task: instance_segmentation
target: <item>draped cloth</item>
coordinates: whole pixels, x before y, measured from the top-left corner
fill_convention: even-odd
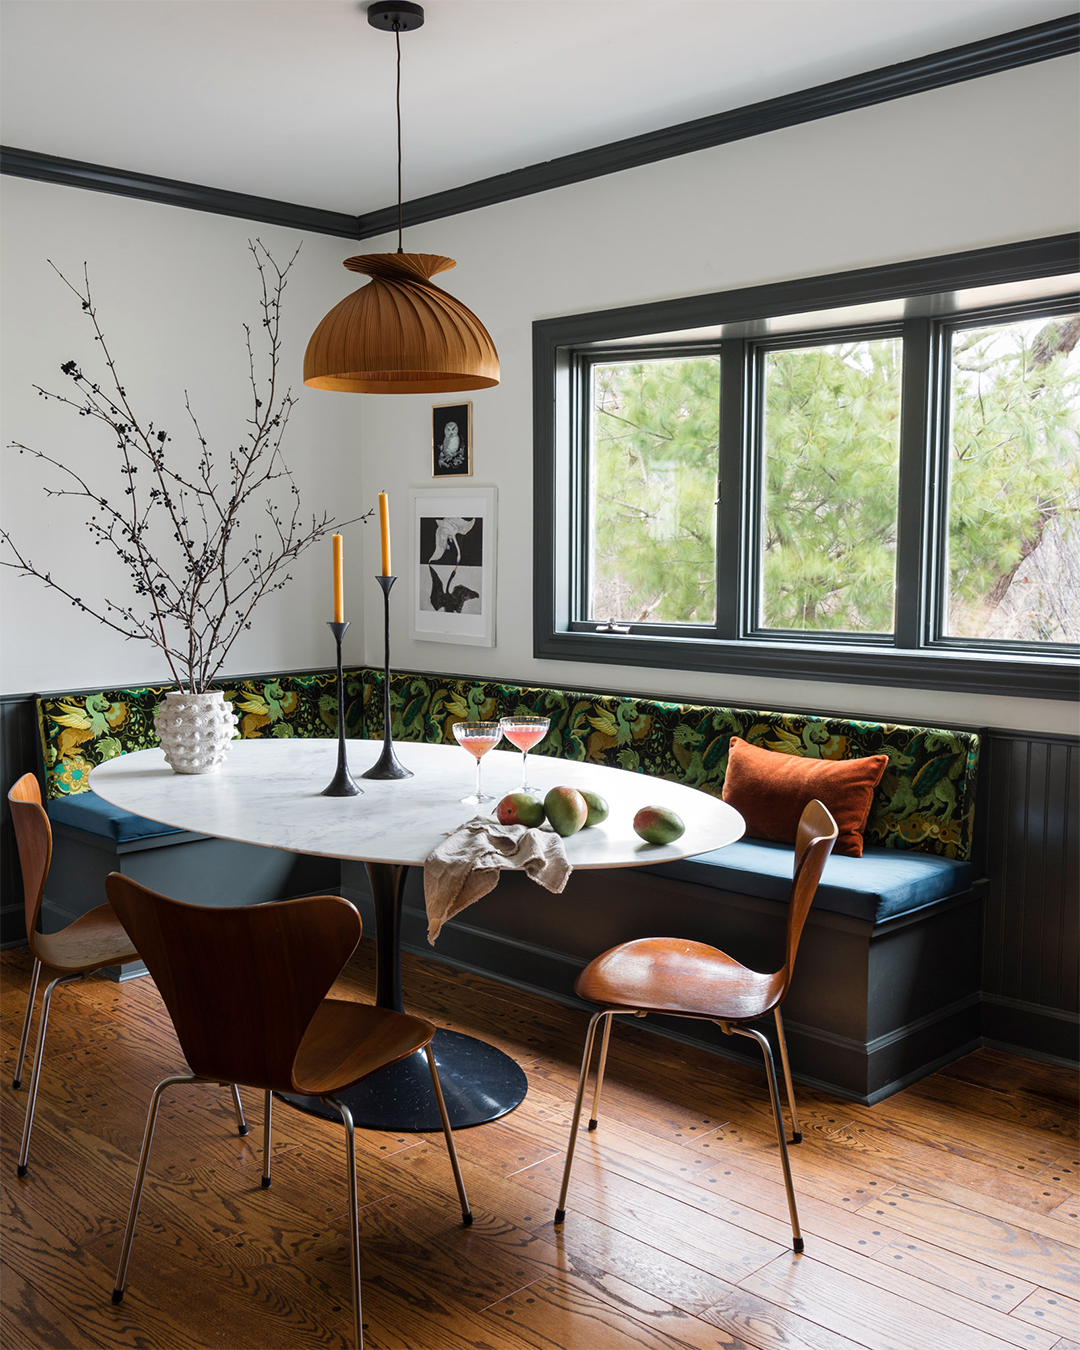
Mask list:
[[[502,824],[490,817],[476,816],[448,834],[426,859],[424,869],[425,897],[429,925],[428,940],[433,945],[444,923],[495,888],[501,869],[520,870],[551,892],[561,893],[572,870],[561,836],[548,829]]]

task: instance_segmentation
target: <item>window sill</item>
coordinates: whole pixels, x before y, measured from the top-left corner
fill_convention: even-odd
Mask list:
[[[729,641],[703,638],[537,631],[533,654],[538,658],[671,669],[700,670],[735,674],[873,685],[896,686],[1075,701],[1080,699],[1080,668],[1075,661],[1038,657],[1021,658],[994,654],[974,655],[938,650],[901,650],[890,647],[754,640]]]

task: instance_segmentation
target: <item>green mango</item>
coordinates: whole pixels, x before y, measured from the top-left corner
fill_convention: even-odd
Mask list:
[[[635,816],[633,826],[636,833],[645,841],[652,844],[665,844],[673,842],[682,836],[686,826],[676,813],[666,808],[655,806],[648,806],[639,810]]]
[[[571,787],[559,786],[550,790],[544,800],[544,808],[549,822],[556,833],[563,837],[571,836],[585,826],[588,815],[588,804],[580,791]]]
[[[584,828],[588,828],[602,822],[608,817],[609,809],[607,801],[597,793],[586,790],[580,790],[588,808],[588,812]]]

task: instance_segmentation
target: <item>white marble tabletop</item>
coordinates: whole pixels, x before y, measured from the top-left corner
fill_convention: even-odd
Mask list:
[[[352,740],[347,743],[350,770],[364,795],[336,799],[320,795],[336,770],[336,739],[265,739],[234,740],[222,768],[208,775],[175,775],[157,748],[114,758],[91,771],[90,786],[104,800],[150,819],[203,834],[303,853],[369,862],[420,864],[447,833],[478,813],[491,813],[498,799],[521,786],[521,755],[513,749],[492,750],[483,759],[483,788],[496,799],[480,808],[462,804],[460,798],[474,791],[475,760],[459,746],[395,742],[395,753],[415,777],[393,781],[366,780],[360,776],[379,757],[381,741]],[[575,868],[623,867],[665,862],[702,853],[739,840],[744,830],[743,818],[732,807],[701,791],[637,773],[530,754],[528,781],[544,791],[561,784],[599,792],[611,806],[607,821],[566,839],[567,856]],[[636,811],[647,804],[673,809],[686,824],[685,834],[672,845],[648,845],[633,832],[632,823]]]

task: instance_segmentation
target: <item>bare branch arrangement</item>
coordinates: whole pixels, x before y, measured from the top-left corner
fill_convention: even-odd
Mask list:
[[[157,423],[141,421],[134,410],[99,323],[85,263],[82,290],[53,268],[81,303],[109,373],[100,383],[85,375],[76,360],[65,361],[60,368],[76,388],[66,395],[35,386],[37,392],[107,426],[115,437],[121,491],[115,503],[90,485],[75,467],[17,441],[9,445],[58,469],[67,485],[45,490],[47,496],[84,498],[93,510],[85,526],[96,545],[110,545],[130,573],[137,601],[127,604],[105,598],[92,605],[36,564],[17,545],[8,530],[0,530],[0,540],[11,556],[0,563],[37,579],[127,639],[148,641],[161,650],[178,685],[190,693],[205,693],[241,632],[251,628],[253,610],[264,597],[283,588],[292,578],[287,569],[312,543],[371,514],[339,522],[325,512],[308,518],[302,514],[299,490],[281,452],[283,435],[296,399],[278,387],[282,293],[299,248],[282,268],[258,239],[248,244],[261,282],[261,325],[268,349],[268,373],[260,383],[250,325],[244,325],[253,410],[243,440],[224,458],[207,443],[185,390],[191,449],[180,463],[170,434]],[[241,525],[255,511],[262,523],[242,532]]]

